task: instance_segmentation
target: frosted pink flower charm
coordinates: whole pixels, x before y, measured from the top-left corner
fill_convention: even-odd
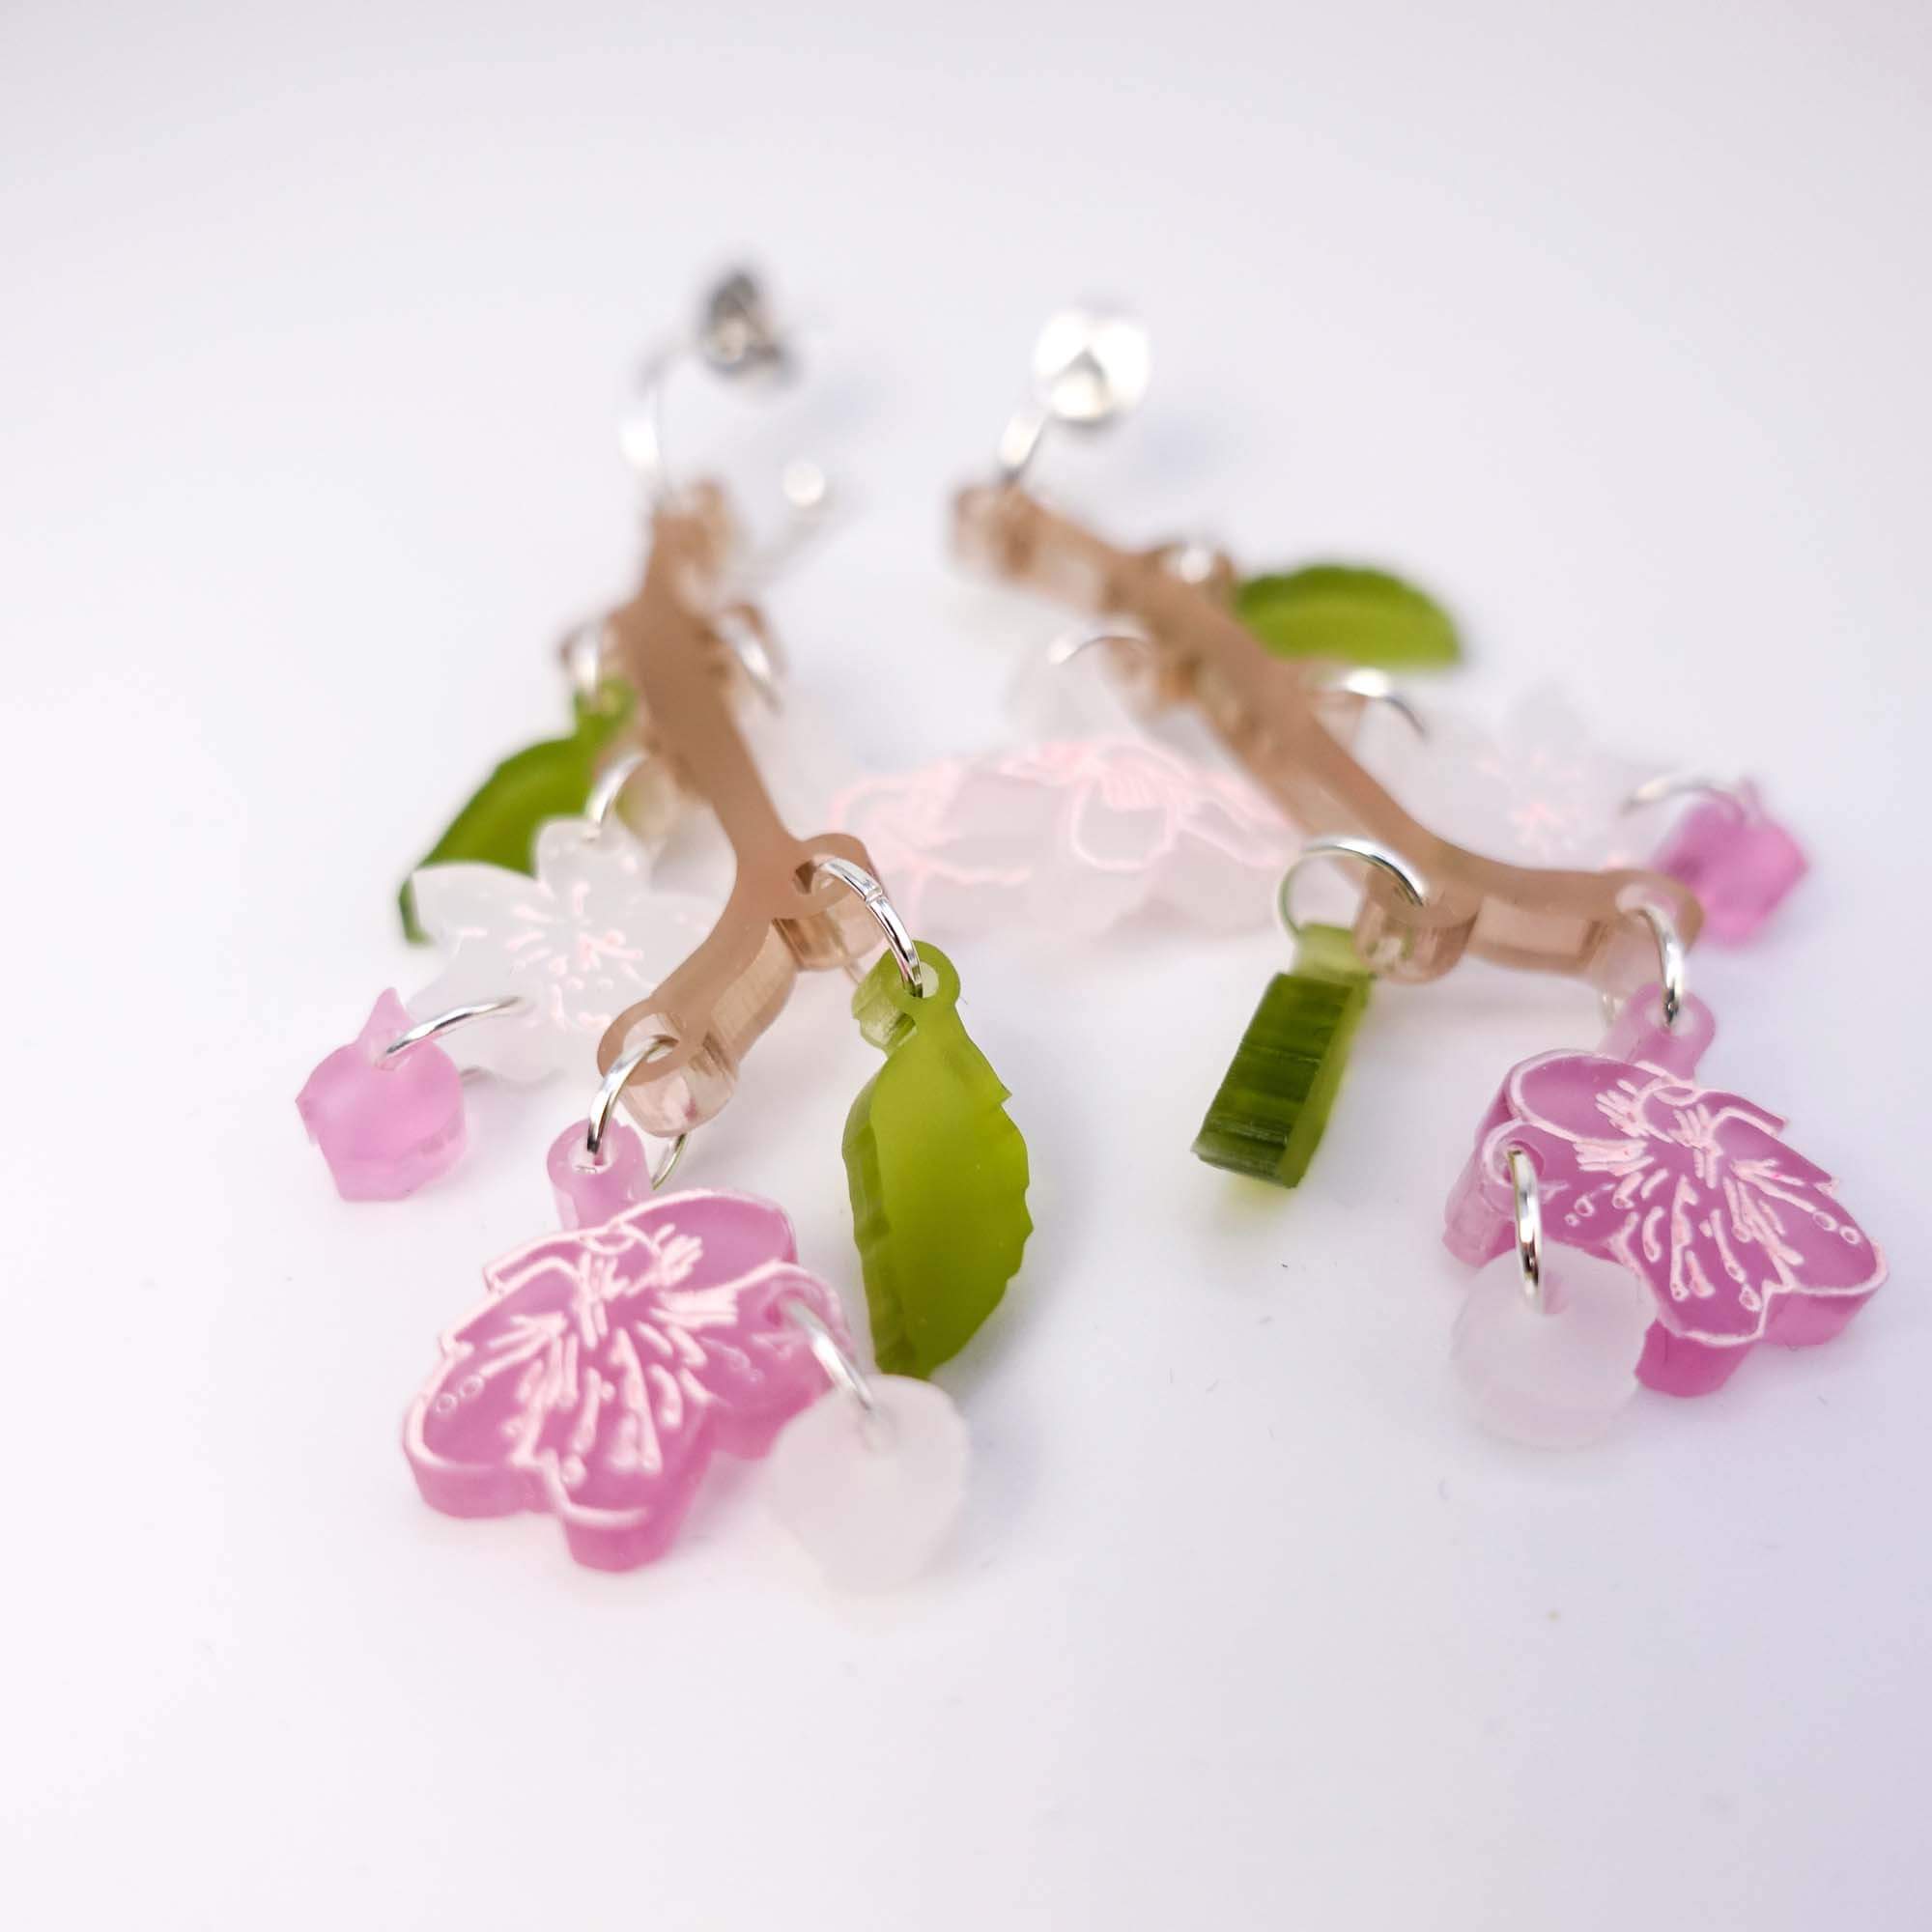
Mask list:
[[[1746,782],[1700,802],[1676,825],[1651,861],[1652,867],[1683,882],[1696,893],[1705,909],[1705,935],[1728,945],[1750,941],[1809,869],[1804,852],[1785,826],[1766,812],[1755,787]]]
[[[1122,737],[1049,742],[855,784],[833,802],[832,822],[862,837],[893,879],[901,911],[916,924],[937,929],[1017,914],[1094,932],[1149,905],[1164,905],[1203,923],[1230,930],[1259,923],[1269,915],[1268,887],[1292,852],[1294,836],[1277,811],[1245,781],[1190,761],[1149,740]]]
[[[1737,1095],[1700,1087],[1679,1070],[1602,1054],[1557,1052],[1527,1061],[1511,1071],[1478,1136],[1476,1151],[1451,1197],[1445,1240],[1463,1261],[1481,1264],[1511,1241],[1506,1149],[1520,1143],[1537,1166],[1546,1237],[1619,1261],[1645,1280],[1657,1307],[1638,1375],[1647,1385],[1677,1394],[1700,1394],[1722,1384],[1754,1343],[1811,1344],[1835,1334],[1886,1278],[1884,1257],[1838,1202],[1833,1177],[1783,1143],[1784,1120]]]
[[[796,1265],[793,1232],[782,1210],[758,1199],[721,1192],[690,1191],[645,1202],[600,1227],[547,1236],[484,1269],[491,1298],[442,1338],[440,1362],[406,1418],[404,1445],[423,1496],[434,1508],[468,1518],[548,1510],[561,1520],[572,1556],[589,1567],[622,1571],[660,1556],[674,1535],[713,1453],[761,1457],[783,1423],[825,1391],[825,1378],[783,1304],[798,1299],[844,1340],[844,1319],[835,1293]]]

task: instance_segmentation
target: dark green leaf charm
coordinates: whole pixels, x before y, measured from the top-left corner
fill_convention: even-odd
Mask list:
[[[1444,609],[1415,585],[1377,569],[1317,563],[1289,573],[1259,576],[1240,582],[1236,593],[1236,613],[1269,650],[1284,657],[1328,657],[1351,664],[1391,668],[1432,668],[1458,663],[1462,648],[1454,622]]]
[[[526,874],[532,870],[535,834],[545,820],[581,813],[588,800],[602,754],[631,718],[635,700],[628,685],[608,679],[593,697],[580,695],[574,699],[575,724],[569,735],[526,747],[500,762],[466,803],[420,865],[479,861]],[[412,881],[405,880],[398,897],[405,936],[418,944],[427,938],[416,918]]]
[[[989,1316],[1018,1267],[1032,1226],[1025,1200],[1029,1175],[1027,1147],[1003,1107],[1009,1093],[966,1033],[956,1010],[959,978],[944,952],[920,943],[929,989],[922,998],[907,985],[889,951],[856,990],[852,1009],[867,1038],[886,1051],[886,1063],[858,1096],[848,1117],[842,1144],[877,1364],[884,1372],[923,1377],[960,1350]]]
[[[1372,977],[1361,964],[1350,933],[1337,927],[1311,925],[1304,928],[1293,972],[1274,976],[1246,1029],[1193,1146],[1194,1154],[1209,1164],[1288,1187],[1297,1184],[1307,1170],[1336,1097],[1351,1041],[1368,1000]]]

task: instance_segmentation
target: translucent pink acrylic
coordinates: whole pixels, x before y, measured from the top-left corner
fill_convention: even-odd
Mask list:
[[[1834,1179],[1781,1140],[1786,1122],[1738,1095],[1696,1086],[1688,1075],[1716,1028],[1702,1003],[1690,1000],[1673,1034],[1648,1018],[1659,998],[1654,985],[1635,996],[1635,1015],[1610,1034],[1625,1054],[1552,1052],[1513,1068],[1478,1129],[1475,1150],[1448,1200],[1444,1241],[1459,1258],[1476,1266],[1506,1251],[1513,1238],[1506,1150],[1520,1144],[1536,1166],[1546,1239],[1613,1259],[1635,1272],[1650,1289],[1656,1315],[1637,1372],[1645,1385],[1683,1396],[1720,1387],[1757,1342],[1812,1345],[1836,1334],[1887,1277],[1884,1257],[1838,1202]]]
[[[751,1196],[690,1190],[651,1200],[602,1225],[540,1238],[485,1269],[489,1299],[442,1337],[440,1362],[407,1416],[403,1442],[423,1497],[436,1509],[466,1518],[546,1511],[560,1520],[571,1555],[587,1567],[622,1571],[661,1556],[683,1520],[713,1454],[762,1457],[782,1425],[825,1391],[825,1377],[784,1303],[801,1301],[847,1347],[842,1312],[833,1291],[796,1265],[794,1233],[781,1209]]]
[[[406,1197],[452,1167],[465,1150],[466,1130],[461,1076],[452,1060],[432,1040],[424,1040],[390,1058],[384,1050],[412,1026],[411,1016],[393,989],[383,992],[356,1040],[332,1051],[311,1073],[296,1101],[308,1135],[322,1151],[340,1196],[347,1200],[392,1200]]]
[[[560,1225],[567,1230],[599,1226],[650,1197],[652,1184],[648,1156],[640,1134],[614,1119],[605,1128],[597,1155],[590,1155],[587,1140],[588,1121],[576,1122],[556,1138],[548,1153],[547,1166]]]
[[[1697,895],[1705,911],[1705,934],[1724,944],[1742,944],[1751,939],[1808,870],[1808,859],[1787,829],[1765,812],[1754,788],[1743,783],[1735,796],[1712,796],[1687,811],[1650,861],[1654,868],[1681,881]]]

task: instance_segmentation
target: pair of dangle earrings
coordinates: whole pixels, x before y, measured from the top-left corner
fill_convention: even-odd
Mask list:
[[[565,640],[572,729],[504,759],[461,810],[401,892],[406,935],[441,948],[443,967],[408,1004],[384,991],[357,1037],[326,1057],[298,1095],[299,1113],[346,1200],[401,1199],[447,1173],[463,1154],[466,1070],[530,1085],[556,1076],[576,1082],[589,1105],[552,1144],[546,1163],[559,1228],[484,1268],[486,1299],[449,1329],[405,1424],[404,1449],[425,1501],[453,1515],[554,1514],[579,1562],[624,1570],[664,1553],[716,1453],[769,1458],[772,1504],[838,1583],[875,1588],[915,1574],[943,1543],[966,1494],[966,1434],[956,1408],[926,1378],[961,1349],[1001,1301],[1030,1235],[1027,1149],[1006,1111],[1007,1090],[963,1027],[952,961],[912,936],[864,841],[844,831],[798,837],[779,814],[756,749],[756,720],[781,707],[781,656],[749,587],[771,564],[748,554],[718,486],[671,478],[661,417],[668,379],[694,360],[727,378],[781,376],[791,354],[755,281],[735,273],[712,291],[693,331],[649,357],[623,444],[645,484],[650,547],[637,592]],[[801,971],[848,971],[858,1032],[886,1058],[853,1101],[841,1142],[877,1375],[858,1363],[838,1293],[800,1264],[790,1219],[770,1201],[719,1186],[664,1192],[698,1131],[731,1100],[744,1058],[781,1014]],[[706,816],[730,847],[730,875],[710,895],[664,890],[653,863],[677,822]],[[823,478],[794,465],[786,491],[802,520],[822,511]]]
[[[651,492],[651,555],[637,596],[570,639],[574,728],[503,762],[404,890],[405,923],[446,949],[444,972],[406,1007],[391,994],[303,1090],[302,1112],[347,1196],[405,1194],[461,1153],[461,1074],[442,1038],[474,1040],[470,1063],[515,1080],[568,1073],[595,1096],[549,1154],[560,1230],[486,1269],[486,1303],[446,1334],[404,1439],[425,1499],[463,1516],[550,1510],[582,1562],[626,1568],[664,1549],[712,1452],[772,1454],[780,1510],[842,1581],[895,1581],[937,1548],[965,1487],[964,1429],[924,1375],[960,1349],[999,1302],[1027,1240],[1027,1158],[997,1076],[959,1025],[952,961],[909,933],[1042,914],[1091,932],[1149,908],[1234,930],[1280,903],[1297,956],[1266,991],[1206,1111],[1194,1150],[1208,1163],[1292,1187],[1306,1174],[1375,980],[1434,982],[1467,954],[1596,982],[1616,1007],[1604,1046],[1528,1061],[1504,1080],[1448,1206],[1448,1245],[1478,1273],[1452,1353],[1484,1421],[1520,1439],[1574,1443],[1602,1432],[1640,1381],[1685,1395],[1718,1387],[1755,1341],[1818,1342],[1836,1330],[1883,1279],[1883,1264],[1821,1171],[1786,1148],[1777,1117],[1690,1080],[1714,1027],[1683,978],[1694,938],[1747,939],[1804,872],[1804,855],[1748,786],[1690,782],[1592,753],[1577,724],[1547,705],[1497,746],[1406,697],[1390,673],[1455,661],[1457,633],[1434,599],[1384,573],[1324,563],[1246,579],[1198,541],[1125,552],[1031,494],[1026,476],[1049,429],[1096,427],[1141,398],[1146,338],[1120,319],[1070,311],[1049,327],[992,479],[958,496],[954,538],[967,561],[1075,606],[1106,628],[1065,635],[1022,683],[1030,709],[1107,724],[840,793],[827,833],[798,839],[775,809],[754,745],[780,696],[781,661],[717,488],[669,482],[660,414],[666,377],[691,355],[726,376],[779,374],[787,356],[755,285],[737,276],[716,290],[691,338],[652,360],[626,445]],[[789,1221],[767,1202],[724,1191],[661,1193],[689,1138],[729,1099],[742,1057],[778,1017],[799,970],[861,966],[884,943],[853,1004],[862,1033],[889,1058],[851,1109],[843,1147],[879,1378],[858,1367],[833,1290],[799,1267]],[[673,820],[696,810],[716,819],[736,867],[724,904],[662,889],[652,860]],[[1362,865],[1368,889],[1349,927],[1303,926],[1290,894],[1300,867],[1325,855]],[[787,475],[801,516],[822,508],[823,480],[808,467]]]

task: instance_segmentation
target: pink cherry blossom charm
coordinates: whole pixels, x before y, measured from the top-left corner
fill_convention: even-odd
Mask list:
[[[793,1231],[781,1209],[751,1196],[693,1190],[649,1200],[601,1226],[544,1236],[484,1269],[490,1298],[441,1338],[441,1359],[407,1416],[403,1445],[426,1502],[463,1518],[545,1510],[560,1520],[571,1555],[589,1568],[626,1570],[660,1556],[673,1538],[714,1453],[762,1457],[783,1423],[822,1394],[826,1378],[786,1304],[799,1303],[843,1342],[844,1319],[834,1291],[796,1265]]]
[[[411,1016],[393,989],[384,991],[355,1040],[331,1052],[310,1074],[296,1101],[308,1135],[321,1149],[338,1191],[344,1200],[391,1200],[405,1198],[453,1166],[464,1151],[466,1133],[461,1076],[453,1061],[430,1038],[390,1056],[385,1050],[412,1027]]]
[[[1725,945],[1749,942],[1808,870],[1807,857],[1787,829],[1765,811],[1754,786],[1743,783],[1703,798],[1676,824],[1651,861],[1652,867],[1681,881],[1696,894],[1705,911],[1704,933]]]
[[[1680,1048],[1661,1049],[1643,1018],[1657,996],[1649,987],[1632,1003],[1640,1017],[1621,1017],[1610,1040],[1636,1054],[1556,1052],[1526,1061],[1512,1070],[1478,1129],[1476,1147],[1448,1202],[1444,1241],[1460,1259],[1479,1265],[1513,1242],[1508,1149],[1524,1148],[1536,1169],[1548,1239],[1620,1263],[1647,1284],[1655,1315],[1637,1376],[1646,1386],[1685,1396],[1719,1387],[1758,1341],[1807,1346],[1834,1335],[1887,1278],[1883,1255],[1838,1202],[1833,1178],[1783,1142],[1784,1120],[1737,1095],[1697,1086],[1688,1075],[1712,1028],[1693,999],[1679,1019]]]

